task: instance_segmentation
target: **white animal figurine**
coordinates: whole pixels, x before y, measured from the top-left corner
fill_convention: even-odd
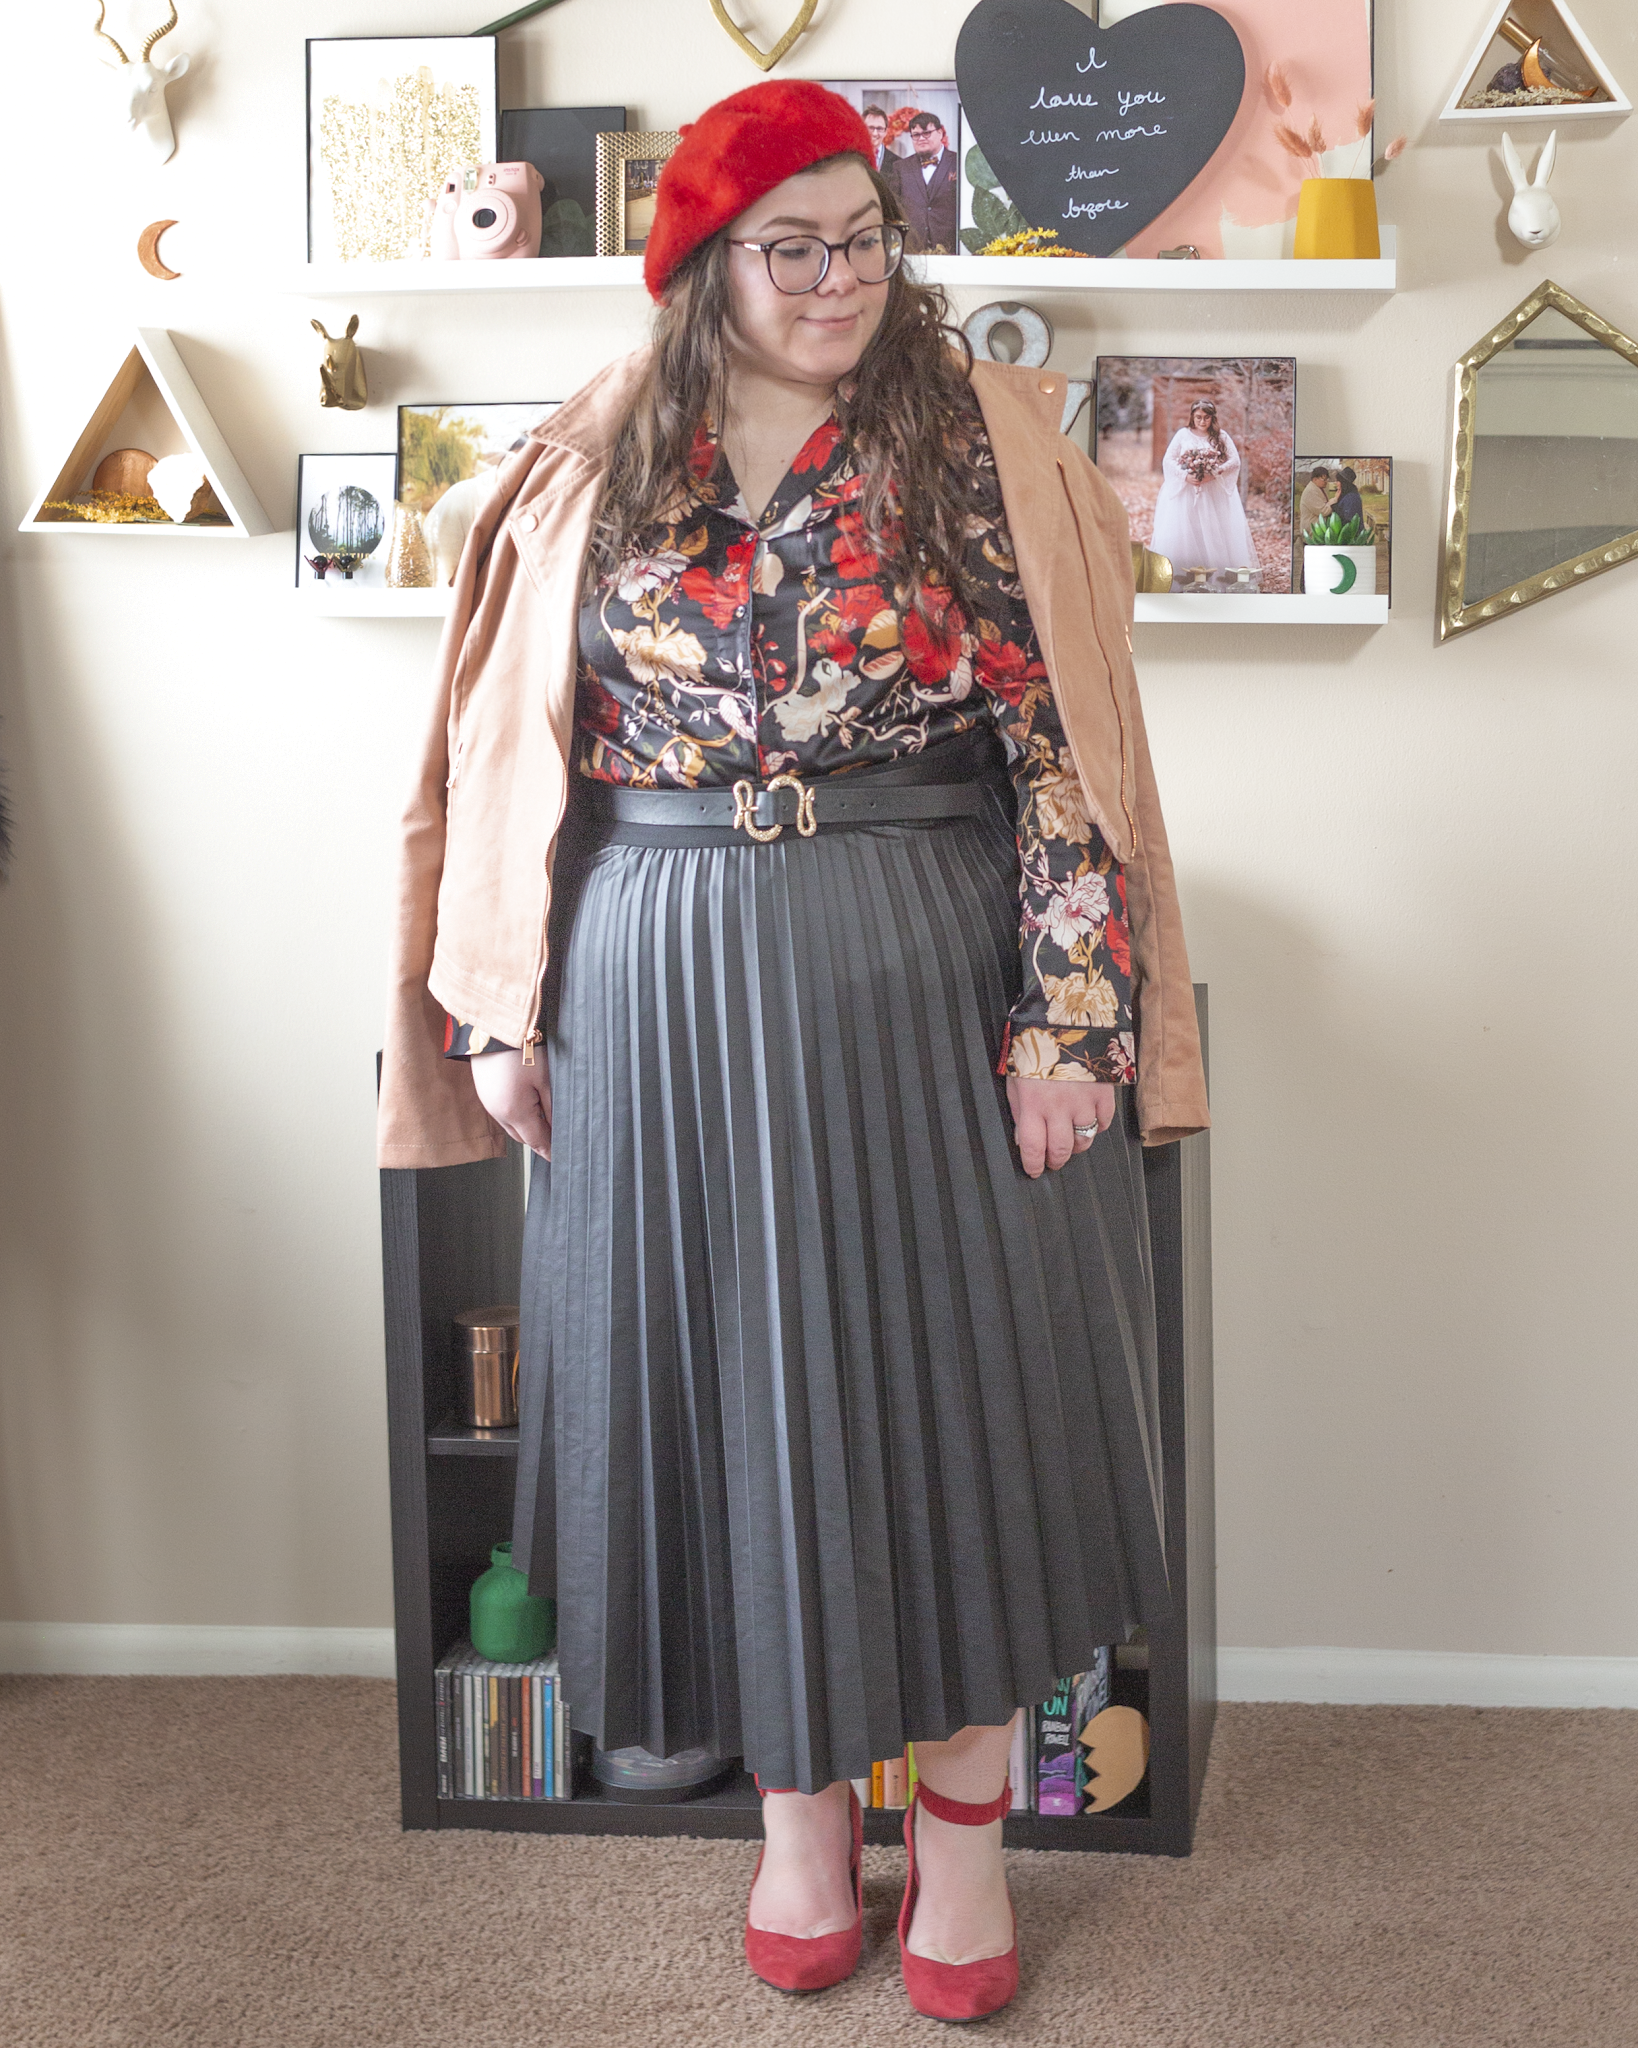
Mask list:
[[[1543,249],[1557,240],[1563,227],[1558,206],[1547,188],[1556,162],[1557,129],[1551,132],[1541,152],[1533,182],[1527,177],[1518,152],[1507,132],[1502,137],[1503,158],[1515,189],[1508,216],[1508,225],[1515,238],[1528,249]]]
[[[489,467],[450,486],[427,513],[424,522],[427,540],[434,559],[434,581],[439,586],[452,585],[466,539],[484,501],[496,487],[497,468]]]
[[[151,148],[161,163],[174,154],[175,141],[165,94],[167,88],[187,71],[190,57],[182,53],[159,65],[149,61],[156,43],[178,25],[175,0],[170,0],[170,19],[146,38],[138,61],[129,59],[119,44],[102,28],[107,0],[99,0],[99,16],[93,32],[107,48],[102,57],[116,72],[116,86],[122,97],[128,129]]]
[[[185,523],[197,508],[201,512],[215,506],[215,499],[202,462],[193,454],[176,454],[156,460],[148,472],[147,490],[170,520],[179,525]]]

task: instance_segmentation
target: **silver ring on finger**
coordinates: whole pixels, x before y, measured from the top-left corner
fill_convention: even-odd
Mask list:
[[[1099,1134],[1100,1125],[1094,1124],[1087,1126],[1072,1126],[1073,1132],[1076,1138],[1093,1139]]]

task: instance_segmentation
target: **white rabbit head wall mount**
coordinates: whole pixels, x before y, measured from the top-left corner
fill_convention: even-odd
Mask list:
[[[1556,162],[1557,130],[1551,132],[1541,152],[1533,181],[1527,177],[1518,151],[1507,133],[1502,134],[1502,154],[1515,191],[1508,214],[1508,227],[1516,239],[1529,250],[1542,249],[1557,241],[1563,226],[1558,206],[1547,188]]]

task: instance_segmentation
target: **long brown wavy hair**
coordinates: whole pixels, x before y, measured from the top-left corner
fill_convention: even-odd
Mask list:
[[[1198,400],[1191,406],[1188,421],[1190,431],[1195,431],[1193,422],[1196,414],[1203,411],[1208,415],[1209,424],[1206,437],[1211,441],[1216,452],[1221,457],[1227,456],[1215,402],[1211,400]]]
[[[970,416],[972,350],[951,320],[943,291],[912,281],[901,266],[890,281],[884,315],[859,364],[837,392],[839,421],[851,441],[864,483],[859,507],[870,543],[897,589],[921,610],[925,585],[939,584],[972,616],[963,558],[976,481],[968,465],[951,460],[950,449],[962,445],[961,422]],[[730,314],[729,247],[726,228],[689,255],[674,275],[655,320],[652,359],[617,439],[587,555],[587,588],[593,588],[656,527],[674,518],[690,480],[689,461],[697,428],[706,416],[720,424],[727,416]],[[850,154],[823,161],[855,160],[871,179],[886,221],[903,225],[890,189],[874,168]]]

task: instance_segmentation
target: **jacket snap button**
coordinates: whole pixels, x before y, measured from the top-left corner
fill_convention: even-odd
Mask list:
[[[536,515],[531,512],[526,511],[519,514],[516,522],[520,528],[526,531],[532,531],[537,525]]]
[[[1043,377],[1040,381],[1040,390],[1047,395],[1053,395],[1058,388],[1055,379],[1048,377]]]

